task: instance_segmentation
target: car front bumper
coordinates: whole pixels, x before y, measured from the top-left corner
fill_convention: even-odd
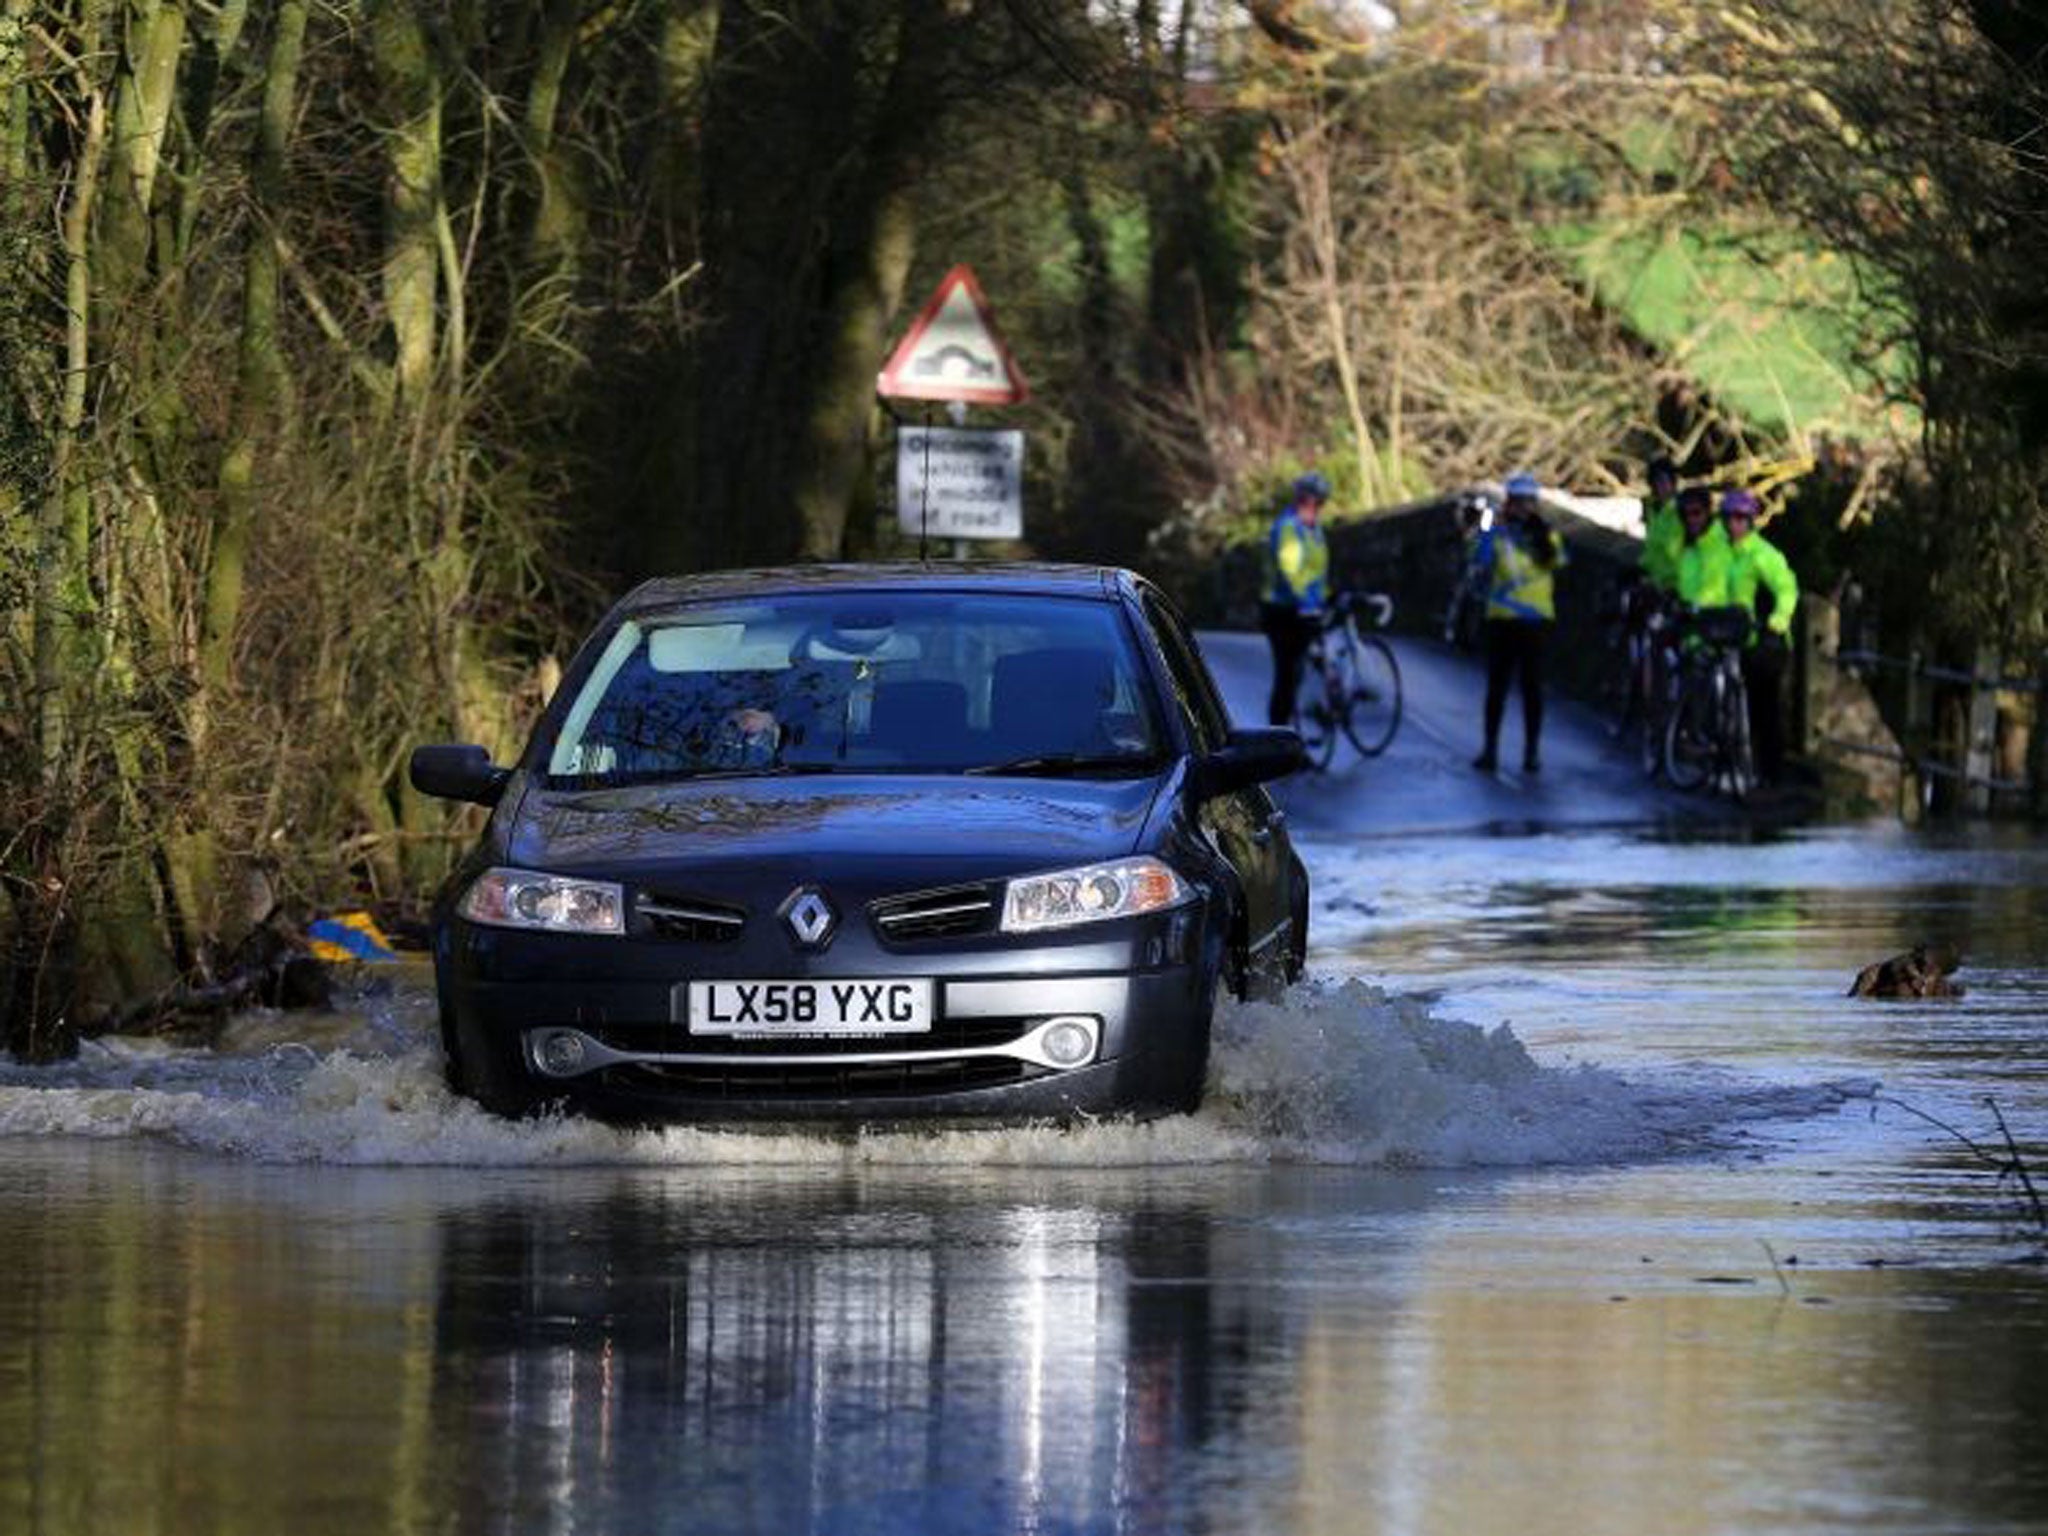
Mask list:
[[[464,1051],[488,1051],[540,1096],[601,1117],[633,1121],[834,1121],[864,1123],[955,1118],[996,1121],[1164,1111],[1187,1107],[1206,1060],[1220,946],[1210,941],[1200,904],[1169,912],[1031,941],[1014,936],[946,942],[895,952],[857,945],[803,960],[744,953],[687,955],[615,940],[520,934],[450,922],[436,950],[445,1028],[460,1035]],[[913,1035],[692,1035],[679,998],[687,980],[887,978],[930,978],[935,986],[932,1029]],[[1058,1022],[1080,1023],[1093,1038],[1090,1053],[1072,1065],[1058,1065],[1047,1035]]]

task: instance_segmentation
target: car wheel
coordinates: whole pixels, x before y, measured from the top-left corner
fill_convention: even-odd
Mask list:
[[[1176,1058],[1171,1074],[1164,1085],[1161,1108],[1165,1114],[1193,1114],[1199,1111],[1204,1098],[1213,1031],[1215,1010],[1223,979],[1218,975],[1212,979],[1200,1017],[1199,1029],[1187,1052]]]
[[[444,1074],[450,1090],[472,1100],[490,1113],[509,1119],[528,1118],[540,1110],[543,1101],[514,1054],[494,1047],[443,1016]]]
[[[1297,856],[1293,861],[1292,897],[1290,903],[1290,929],[1284,968],[1284,980],[1289,985],[1299,982],[1305,973],[1310,914],[1309,887],[1306,873]]]

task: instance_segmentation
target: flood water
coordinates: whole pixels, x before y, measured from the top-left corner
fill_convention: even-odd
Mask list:
[[[1790,834],[1581,831],[1362,838],[1307,845],[1317,884],[1315,981],[1283,1002],[1228,1013],[1203,1115],[1154,1125],[833,1137],[499,1125],[444,1094],[416,974],[332,1020],[251,1016],[214,1052],[114,1043],[56,1071],[0,1071],[0,1532],[85,1532],[1783,1532],[2048,1531],[2048,1269],[2026,1193],[1933,1120],[2002,1155],[1994,1102],[2039,1180],[2048,1172],[2048,850],[2031,841],[1858,830]],[[1923,939],[1960,944],[1964,1000],[1881,1004],[1841,996],[1858,967]]]

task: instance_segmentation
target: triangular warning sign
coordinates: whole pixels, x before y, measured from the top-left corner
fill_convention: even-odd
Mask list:
[[[1028,398],[1028,385],[996,328],[990,308],[969,265],[954,266],[937,287],[878,377],[876,390],[884,396],[990,405],[1015,404]]]

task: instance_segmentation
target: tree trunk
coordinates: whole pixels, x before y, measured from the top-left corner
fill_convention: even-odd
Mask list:
[[[436,355],[439,252],[437,227],[441,212],[441,81],[427,33],[411,0],[374,0],[370,12],[370,51],[381,100],[389,179],[386,190],[386,249],[381,282],[395,351],[395,380],[399,400],[421,401],[431,386]]]
[[[195,26],[188,24],[188,30],[197,34],[182,72],[180,119],[194,164],[204,162],[217,108],[223,99],[222,82],[248,20],[250,0],[221,0],[209,10],[201,9]],[[179,267],[188,259],[210,185],[204,175],[188,174],[178,178],[170,244],[166,260]]]
[[[5,191],[6,205],[0,212],[10,228],[27,207],[30,130],[29,120],[30,84],[26,52],[26,24],[34,0],[6,0],[0,11],[0,189]]]
[[[85,769],[84,724],[92,714],[91,692],[98,672],[90,659],[96,605],[89,577],[92,502],[78,463],[86,425],[93,308],[92,234],[106,156],[109,116],[103,82],[93,73],[100,48],[101,13],[91,4],[78,20],[73,84],[81,122],[68,193],[59,215],[59,244],[64,277],[63,371],[49,448],[49,474],[38,505],[31,622],[32,724],[27,734],[34,759],[27,804],[14,807],[23,825],[17,846],[9,850],[9,886],[15,905],[6,1032],[8,1049],[24,1060],[51,1060],[75,1049],[80,873],[69,833],[78,792],[72,781]]]
[[[75,466],[86,421],[93,309],[91,231],[106,144],[107,116],[104,92],[92,81],[84,91],[84,130],[68,204],[60,217],[61,245],[65,273],[64,382],[60,392],[48,490],[39,516],[33,646],[40,775],[46,787],[59,781],[74,741],[68,716],[76,710],[76,694],[93,674],[83,655],[93,629],[94,601],[89,579],[91,497]]]
[[[239,387],[231,435],[218,473],[221,513],[211,551],[200,645],[200,678],[190,720],[195,749],[203,748],[209,702],[225,690],[230,677],[236,621],[241,610],[245,563],[254,510],[255,471],[264,435],[272,426],[284,391],[286,373],[277,335],[279,260],[274,230],[285,188],[288,149],[309,0],[281,0],[270,51],[250,179],[253,210],[245,260]]]
[[[1382,500],[1379,456],[1361,395],[1349,329],[1344,255],[1338,208],[1332,184],[1332,128],[1318,109],[1307,132],[1295,136],[1286,151],[1308,245],[1313,283],[1325,330],[1325,338],[1350,425],[1360,493],[1368,507]]]
[[[563,83],[572,58],[582,17],[583,0],[547,0],[540,14],[540,32],[524,108],[525,147],[533,180],[532,201],[524,237],[527,261],[538,268],[571,260],[579,234],[580,218],[570,195],[566,168],[556,146],[556,128]]]
[[[827,263],[822,301],[822,343],[811,371],[812,392],[809,410],[798,427],[797,472],[790,495],[799,519],[799,557],[811,560],[835,560],[843,557],[847,514],[867,462],[867,424],[874,407],[874,380],[888,352],[888,324],[899,307],[916,240],[914,196],[932,137],[937,67],[945,51],[944,16],[930,0],[909,0],[869,150],[862,186],[845,218],[850,236],[833,250]]]
[[[944,100],[942,76],[957,25],[936,0],[909,0],[852,9],[815,0],[791,13],[748,3],[728,4],[720,13],[706,114],[701,221],[708,321],[695,360],[690,432],[661,447],[656,474],[671,487],[688,479],[693,530],[670,524],[656,545],[656,560],[669,567],[839,555],[843,547],[847,506],[864,461],[864,434],[888,325],[907,273],[912,237],[910,192]],[[674,519],[679,498],[669,492],[651,518]]]
[[[100,260],[111,295],[122,295],[136,286],[147,271],[154,191],[175,96],[187,20],[182,0],[126,0],[127,20],[115,106]]]

